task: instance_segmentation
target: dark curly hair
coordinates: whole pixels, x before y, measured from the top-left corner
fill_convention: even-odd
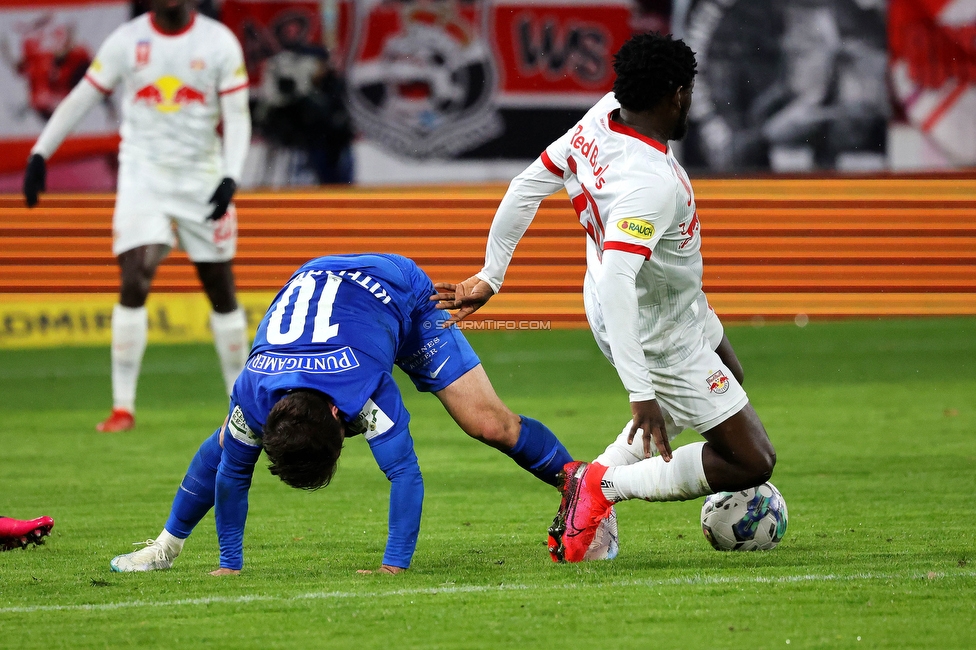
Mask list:
[[[681,40],[655,32],[635,35],[623,44],[615,55],[613,65],[616,76],[613,86],[615,97],[622,107],[637,112],[653,109],[663,98],[673,95],[679,87],[689,88],[696,74],[697,66],[694,52]]]
[[[269,470],[289,486],[309,490],[315,490],[326,486],[334,476],[344,440],[344,425],[332,412],[333,402],[327,395],[311,390],[296,390],[281,398],[271,410],[263,429],[262,441],[264,449],[270,461]]]

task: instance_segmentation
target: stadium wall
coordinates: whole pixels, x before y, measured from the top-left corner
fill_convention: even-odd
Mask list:
[[[700,179],[695,186],[702,227],[706,290],[713,307],[725,321],[796,320],[861,317],[976,315],[976,176],[947,177]],[[253,330],[277,290],[297,267],[312,257],[334,253],[389,251],[413,257],[436,280],[459,281],[480,270],[490,223],[504,185],[365,189],[342,188],[300,193],[246,193],[237,200],[240,237],[235,269],[241,298]],[[109,344],[111,315],[119,274],[111,250],[112,194],[49,194],[31,211],[19,195],[0,195],[0,348]],[[586,327],[581,295],[584,266],[584,235],[566,195],[559,194],[546,201],[519,247],[502,292],[466,326],[478,330],[540,329]],[[206,341],[208,308],[192,266],[177,250],[160,267],[149,302],[151,343]]]

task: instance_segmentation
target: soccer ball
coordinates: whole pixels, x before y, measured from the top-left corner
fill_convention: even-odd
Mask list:
[[[609,516],[600,522],[593,540],[587,550],[583,558],[585,561],[594,560],[612,560],[617,556],[619,549],[619,544],[616,511],[611,507]]]
[[[775,486],[768,482],[757,487],[735,492],[721,492],[707,497],[701,510],[701,522],[703,534],[715,549],[745,551],[773,549],[782,540],[787,528],[788,514],[785,500]]]

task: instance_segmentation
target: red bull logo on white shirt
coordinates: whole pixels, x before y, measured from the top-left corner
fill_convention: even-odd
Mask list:
[[[205,92],[187,85],[179,78],[167,75],[159,78],[154,82],[139,89],[134,93],[133,102],[155,107],[159,112],[170,113],[179,111],[185,106],[193,103],[206,104],[206,96]]]

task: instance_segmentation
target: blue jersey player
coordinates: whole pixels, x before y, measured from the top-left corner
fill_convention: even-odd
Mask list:
[[[397,365],[411,378],[418,390],[435,394],[462,429],[469,435],[499,449],[543,481],[557,486],[557,474],[572,457],[544,424],[509,410],[495,393],[474,351],[459,330],[440,327],[450,316],[429,300],[436,292],[430,279],[412,260],[387,253],[325,256],[302,265],[278,294],[260,324],[246,366],[234,385],[226,422],[199,447],[178,490],[163,532],[144,548],[111,560],[114,571],[149,571],[169,568],[197,523],[213,506],[220,548],[220,566],[213,575],[238,573],[243,567],[243,536],[252,474],[262,448],[269,459],[271,472],[293,487],[317,490],[332,479],[345,436],[364,435],[375,460],[391,483],[387,544],[379,571],[395,574],[409,567],[418,538],[424,487],[409,428],[409,416],[391,372]]]

